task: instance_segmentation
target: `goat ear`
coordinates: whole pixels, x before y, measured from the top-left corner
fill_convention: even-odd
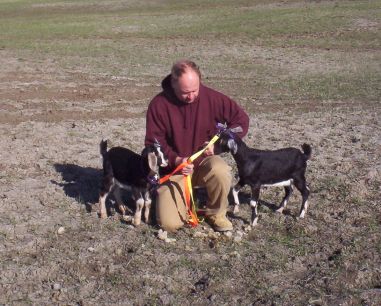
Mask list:
[[[238,127],[230,128],[229,130],[234,133],[239,133],[243,132],[243,130],[241,126],[236,126]]]
[[[151,152],[149,153],[148,154],[148,164],[150,168],[152,171],[156,171],[158,167],[157,162],[157,158],[155,154],[156,153]]]
[[[232,154],[236,154],[237,152],[237,144],[233,139],[229,139],[227,143],[227,145],[229,149]]]

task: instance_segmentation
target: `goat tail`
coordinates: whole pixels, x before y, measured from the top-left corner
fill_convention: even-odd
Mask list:
[[[111,163],[108,157],[107,150],[107,140],[103,140],[102,138],[102,140],[100,143],[100,153],[102,157],[103,169],[104,175],[113,175],[113,171]]]
[[[310,145],[305,143],[302,146],[303,152],[306,158],[306,160],[310,159],[312,153],[312,149]]]
[[[107,152],[107,140],[103,140],[102,138],[102,141],[100,143],[100,153],[103,158],[104,158]]]

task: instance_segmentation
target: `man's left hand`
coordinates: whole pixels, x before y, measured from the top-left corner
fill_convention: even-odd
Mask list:
[[[214,155],[214,144],[212,144],[204,151],[203,155],[204,153],[204,156],[210,156]]]

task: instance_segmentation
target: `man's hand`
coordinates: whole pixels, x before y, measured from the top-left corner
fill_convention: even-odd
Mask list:
[[[206,156],[209,156],[214,155],[214,144],[211,144],[204,152],[203,154]],[[204,144],[206,145],[209,143],[207,142]]]
[[[187,176],[192,174],[194,169],[194,164],[191,163],[191,164],[186,165],[181,171],[182,174]],[[189,157],[176,157],[175,164],[176,162],[176,166],[177,166],[182,163],[187,161]]]

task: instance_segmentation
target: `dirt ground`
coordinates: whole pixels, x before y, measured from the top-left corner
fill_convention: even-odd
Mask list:
[[[102,138],[109,139],[110,145],[122,145],[137,151],[141,151],[145,129],[145,110],[150,98],[160,90],[160,79],[153,79],[144,84],[133,79],[111,77],[62,69],[52,60],[35,60],[17,57],[4,50],[0,50],[0,123],[1,127],[0,194],[0,305],[178,305],[182,304],[209,305],[381,305],[381,212],[380,205],[381,179],[381,104],[367,101],[343,102],[335,104],[317,102],[307,108],[299,105],[286,108],[281,103],[270,108],[260,104],[253,106],[259,111],[250,113],[251,127],[246,143],[257,148],[272,149],[309,143],[313,146],[313,156],[308,166],[307,177],[312,191],[309,210],[304,220],[296,219],[302,198],[295,192],[284,215],[275,213],[274,208],[282,199],[283,189],[263,189],[259,225],[251,230],[248,226],[250,215],[247,191],[242,194],[243,206],[238,216],[229,215],[234,225],[234,230],[230,236],[215,233],[204,223],[195,229],[185,228],[169,236],[177,241],[167,243],[157,238],[158,228],[153,225],[134,226],[121,220],[117,211],[105,221],[98,218],[98,191],[101,169],[98,144]],[[226,159],[233,165],[230,155]]]

